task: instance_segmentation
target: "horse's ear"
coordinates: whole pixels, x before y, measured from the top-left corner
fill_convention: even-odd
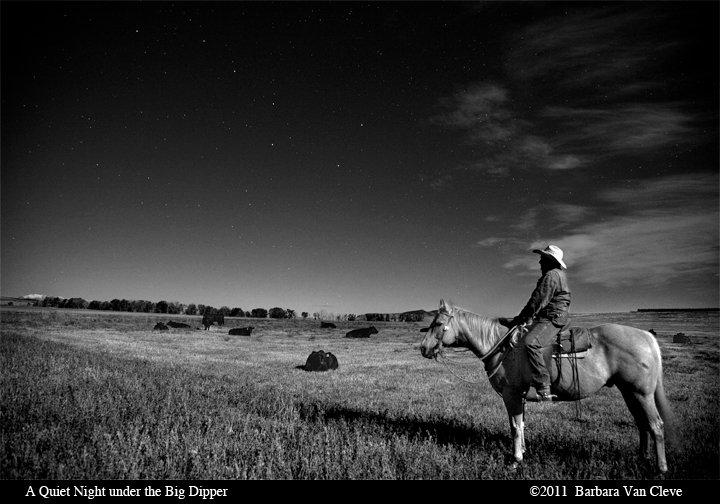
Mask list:
[[[442,311],[447,311],[447,305],[444,299],[441,299],[439,305],[439,310]]]

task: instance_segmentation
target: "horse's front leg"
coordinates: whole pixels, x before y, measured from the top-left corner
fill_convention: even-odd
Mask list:
[[[522,398],[520,394],[516,394],[505,392],[503,398],[508,414],[513,445],[513,454],[516,466],[522,463],[523,455],[525,451],[524,428],[524,410]]]

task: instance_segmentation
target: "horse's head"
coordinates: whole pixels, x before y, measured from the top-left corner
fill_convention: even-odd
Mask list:
[[[421,354],[427,358],[436,358],[438,353],[442,351],[443,346],[453,346],[457,341],[457,321],[454,319],[456,310],[441,299],[438,312],[429,327],[421,330],[423,332],[427,332],[420,346]]]

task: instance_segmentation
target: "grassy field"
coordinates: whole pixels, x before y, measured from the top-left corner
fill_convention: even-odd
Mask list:
[[[638,459],[636,427],[617,389],[609,389],[578,403],[528,404],[526,423],[527,459],[519,472],[508,468],[510,445],[508,422],[500,397],[492,390],[477,359],[467,352],[450,355],[451,370],[475,384],[460,380],[444,366],[419,356],[420,323],[377,322],[378,334],[364,341],[343,338],[349,329],[371,325],[365,322],[337,322],[337,329],[320,329],[318,320],[227,319],[223,329],[152,331],[154,323],[171,319],[199,326],[200,317],[61,310],[17,307],[0,310],[1,385],[0,414],[0,479],[559,479],[656,479],[655,467]],[[588,326],[601,322],[617,322],[655,331],[663,351],[666,389],[678,420],[678,441],[668,449],[669,479],[719,479],[720,427],[718,313],[641,313],[574,315],[574,324]],[[310,352],[321,349],[335,353],[340,369],[323,373],[308,373],[301,369]],[[228,336],[230,327],[255,326],[252,337]],[[691,337],[693,344],[674,344],[671,337],[679,331]]]

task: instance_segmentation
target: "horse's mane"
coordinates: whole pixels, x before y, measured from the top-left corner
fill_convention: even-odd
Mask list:
[[[482,316],[457,306],[452,307],[456,314],[462,317],[468,328],[472,336],[478,339],[482,348],[490,348],[496,343],[499,335],[496,330],[499,323],[497,318]]]

